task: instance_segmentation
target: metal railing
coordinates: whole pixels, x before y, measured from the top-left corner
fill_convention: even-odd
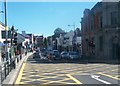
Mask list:
[[[1,85],[3,82],[9,74],[11,71],[11,70],[16,68],[15,59],[10,60],[12,61],[7,61],[3,62],[0,66],[0,73]]]
[[[19,55],[16,55],[15,57],[8,61],[4,61],[1,65],[0,63],[0,86],[4,83],[3,82],[12,70],[16,68],[17,64],[18,63],[19,63],[23,56],[23,54]]]

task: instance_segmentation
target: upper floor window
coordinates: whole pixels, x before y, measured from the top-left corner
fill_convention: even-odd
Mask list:
[[[102,28],[103,27],[102,16],[100,18],[100,28]]]
[[[93,30],[94,30],[94,20],[92,19],[90,23],[90,29]]]
[[[99,38],[99,50],[102,51],[103,51],[103,37],[101,35]]]
[[[111,24],[113,25],[117,24],[117,12],[111,12]]]

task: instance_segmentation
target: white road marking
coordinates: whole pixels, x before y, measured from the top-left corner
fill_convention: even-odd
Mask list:
[[[91,78],[95,79],[105,84],[111,84],[111,83],[106,81],[99,78],[101,76],[95,75],[91,75]]]

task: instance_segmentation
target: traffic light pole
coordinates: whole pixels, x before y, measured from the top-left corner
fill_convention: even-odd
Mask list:
[[[6,45],[5,49],[6,55],[5,54],[6,57],[6,61],[8,61],[8,32],[7,28],[8,30],[7,25],[7,6],[6,2],[8,1],[5,0],[4,3],[5,15],[5,25],[6,37],[6,43],[5,41]]]
[[[10,51],[11,55],[11,59],[10,60],[12,65],[13,63],[14,70],[16,67],[16,63],[15,62],[16,60],[13,54],[14,50],[13,44],[13,40],[15,31],[14,26],[12,26],[11,31],[11,53]]]
[[[11,31],[11,41],[10,54],[10,60],[14,59],[12,58],[13,56],[12,52],[13,54],[13,40],[14,30],[14,26],[12,26]]]

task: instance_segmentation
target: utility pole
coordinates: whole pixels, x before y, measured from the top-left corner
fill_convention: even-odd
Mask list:
[[[7,20],[7,0],[4,0],[4,4],[5,14],[5,25],[6,37],[6,43],[5,41],[6,45],[5,50],[6,62],[8,59],[8,33]]]

